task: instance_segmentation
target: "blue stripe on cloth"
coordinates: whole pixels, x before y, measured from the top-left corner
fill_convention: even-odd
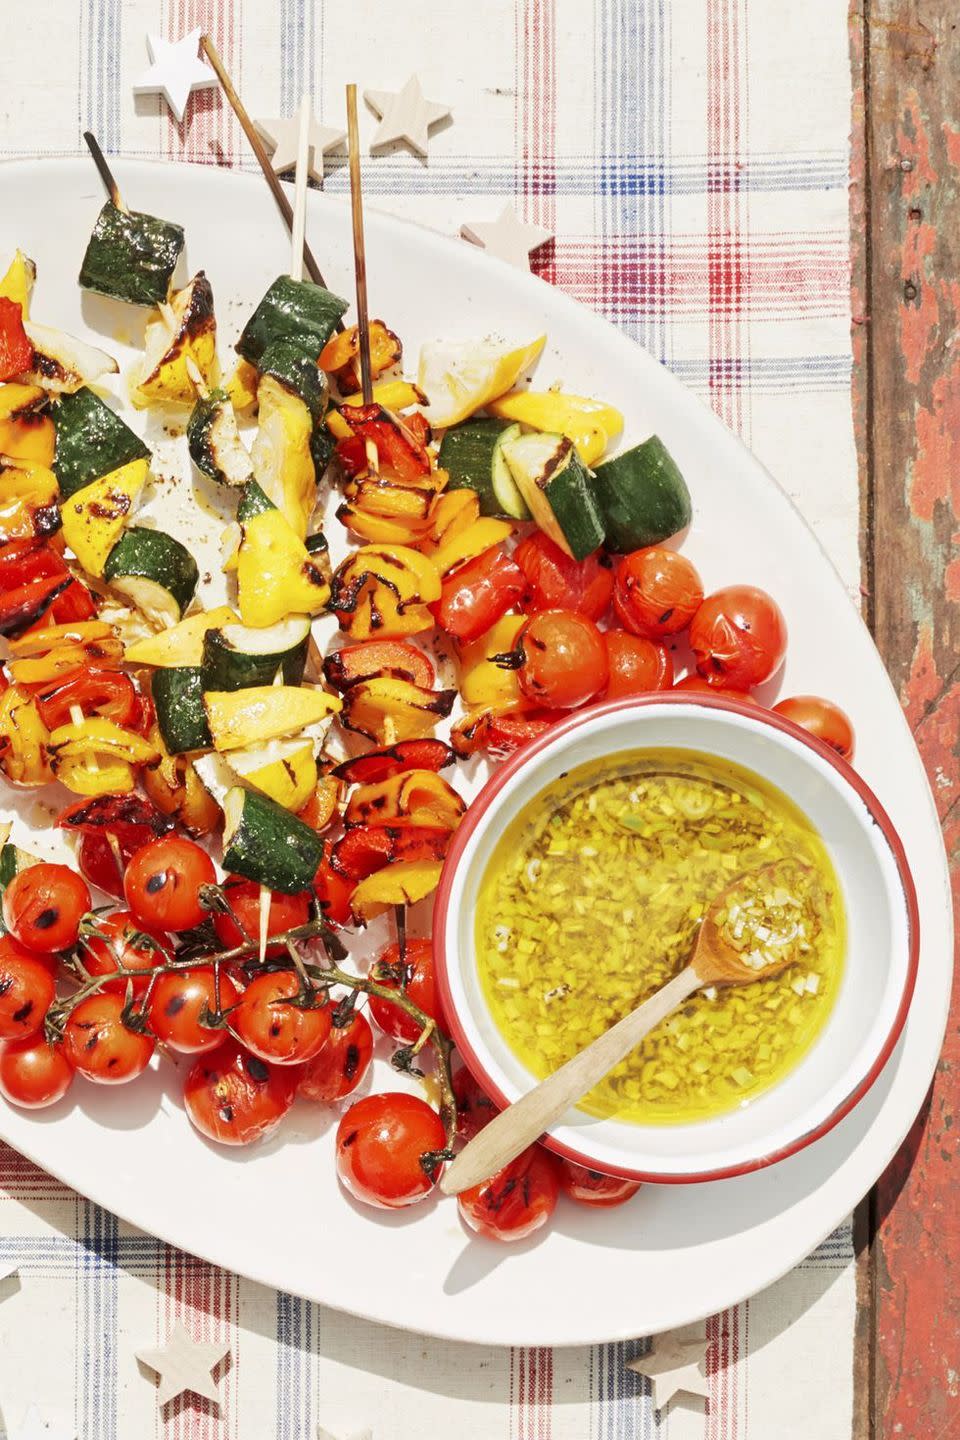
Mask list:
[[[76,1282],[76,1416],[80,1434],[87,1440],[117,1440],[117,1378],[119,1227],[117,1218],[93,1203],[78,1197],[77,1239],[75,1244],[64,1241],[74,1251]]]
[[[291,115],[306,90],[314,90],[314,76],[316,60],[318,27],[317,8],[310,0],[282,0],[280,8],[280,108],[283,115]],[[321,88],[318,84],[314,93],[315,97]]]
[[[316,1325],[316,1307],[311,1303],[283,1292],[276,1292],[276,1425],[275,1440],[300,1440],[313,1433],[313,1392],[311,1377]]]
[[[85,30],[85,84],[81,83],[81,91],[85,90],[86,102],[82,117],[82,128],[91,130],[97,137],[104,151],[116,151],[120,144],[120,63],[122,12],[120,0],[88,0],[88,6],[81,22]]]
[[[646,1338],[594,1347],[590,1368],[596,1367],[598,1400],[592,1440],[653,1440],[660,1432],[646,1379],[627,1369],[628,1362],[649,1351],[650,1342]]]
[[[735,362],[736,382],[758,393],[790,392],[800,388],[806,393],[844,391],[849,387],[851,372],[851,358],[843,355],[799,355],[776,357],[751,357]],[[717,370],[707,358],[673,359],[669,366],[670,371],[693,390],[708,390]]]

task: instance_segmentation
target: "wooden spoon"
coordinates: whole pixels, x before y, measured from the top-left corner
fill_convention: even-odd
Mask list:
[[[749,983],[778,974],[796,957],[788,944],[764,966],[755,968],[722,936],[717,917],[728,909],[745,877],[740,875],[711,902],[704,915],[691,959],[685,967],[659,990],[489,1123],[450,1164],[439,1181],[442,1193],[454,1196],[495,1174],[557,1122],[568,1109],[579,1101],[661,1022],[697,990],[705,986]],[[749,879],[768,878],[772,889],[781,866],[778,862],[754,873]]]

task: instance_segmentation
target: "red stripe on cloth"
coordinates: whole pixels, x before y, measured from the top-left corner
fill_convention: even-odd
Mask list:
[[[556,222],[556,23],[555,0],[517,0],[515,16],[517,67],[516,131],[519,145],[518,179],[521,218],[552,229]],[[542,262],[543,250],[537,256]]]
[[[32,1201],[53,1200],[69,1197],[74,1193],[59,1181],[47,1174],[8,1145],[0,1143],[0,1200],[10,1199],[23,1203]]]
[[[739,184],[747,122],[739,74],[745,58],[741,31],[740,0],[707,0],[707,154],[708,158],[707,243],[709,282],[709,332],[710,386],[713,408],[731,428],[743,431],[742,390],[728,382],[733,362],[748,358],[743,349],[749,338],[747,329],[739,324],[740,315],[748,305],[749,277],[741,241],[746,200]]]
[[[232,1417],[237,1411],[238,1335],[238,1303],[239,1283],[237,1277],[203,1261],[164,1245],[160,1260],[161,1273],[158,1277],[158,1337],[161,1345],[179,1320],[195,1340],[231,1345],[231,1356],[216,1370],[220,1393],[219,1407],[189,1392],[172,1401],[165,1411],[164,1440],[227,1440],[232,1433]]]
[[[553,1368],[553,1351],[548,1347],[514,1347],[510,1353],[509,1394],[510,1440],[552,1440]]]
[[[239,146],[239,131],[229,105],[220,89],[215,88],[194,91],[190,98],[183,123],[179,126],[168,110],[164,146],[168,157],[196,163],[215,164],[233,163]],[[242,7],[233,0],[166,0],[163,32],[168,40],[177,40],[197,27],[212,37],[228,71],[237,84],[241,60],[241,23]]]

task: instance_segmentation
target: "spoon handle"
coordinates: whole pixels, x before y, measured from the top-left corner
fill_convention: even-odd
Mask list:
[[[661,989],[501,1113],[471,1141],[443,1173],[439,1187],[444,1194],[455,1195],[492,1176],[559,1120],[568,1108],[582,1098],[659,1023],[705,982],[691,963]]]

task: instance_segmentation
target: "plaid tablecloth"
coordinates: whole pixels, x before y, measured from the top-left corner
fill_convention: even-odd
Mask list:
[[[395,90],[416,70],[427,95],[452,106],[453,123],[435,133],[426,164],[402,149],[365,166],[367,201],[452,233],[466,220],[494,218],[506,199],[557,235],[536,257],[539,272],[624,328],[708,401],[745,438],[794,497],[856,593],[858,503],[848,390],[850,370],[847,206],[849,91],[845,5],[823,0],[799,6],[753,0],[368,0],[32,0],[10,8],[0,49],[0,156],[73,154],[90,127],[108,151],[252,167],[242,136],[216,91],[196,95],[179,130],[153,98],[134,99],[130,85],[146,65],[145,32],[175,38],[197,24],[211,30],[253,114],[290,113],[307,85],[325,122],[342,123],[344,81]],[[847,1440],[851,1429],[854,1298],[851,1231],[846,1225],[773,1289],[710,1322],[710,1412],[656,1416],[644,1382],[623,1367],[644,1342],[576,1350],[482,1350],[391,1332],[248,1283],[139,1234],[6,1151],[0,1151],[0,1260],[19,1265],[19,1280],[0,1281],[0,1410],[11,1431],[34,1401],[89,1440],[163,1435],[168,1440],[312,1440],[319,1423],[344,1440],[370,1432],[376,1440],[455,1435],[461,1440],[602,1440],[701,1435],[710,1440]],[[164,1337],[175,1319],[232,1347],[220,1412],[200,1401],[174,1402],[162,1416],[133,1352]],[[327,187],[346,190],[344,162],[334,158]]]

